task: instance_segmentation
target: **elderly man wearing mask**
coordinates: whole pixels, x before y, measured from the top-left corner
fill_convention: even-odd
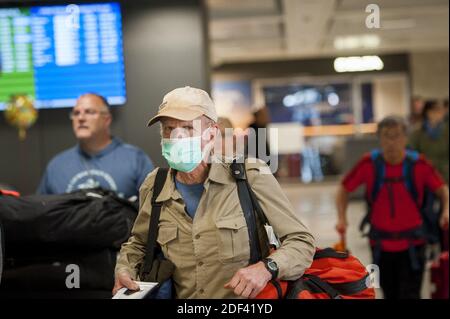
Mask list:
[[[185,87],[170,91],[164,98],[157,115],[150,120],[149,125],[161,122],[162,152],[170,167],[165,183],[157,199],[162,205],[157,240],[165,257],[176,266],[172,277],[176,298],[254,298],[273,278],[298,279],[310,265],[315,251],[314,238],[297,216],[266,164],[260,161],[245,160],[247,178],[258,200],[275,232],[281,240],[281,246],[268,257],[254,264],[249,264],[250,250],[248,229],[239,200],[236,183],[230,169],[230,165],[214,155],[213,145],[220,136],[214,104],[206,92],[197,88]],[[121,288],[138,289],[135,280],[140,280],[139,271],[145,255],[151,210],[151,201],[157,168],[145,180],[140,190],[140,210],[130,238],[122,247],[116,268],[114,294]]]

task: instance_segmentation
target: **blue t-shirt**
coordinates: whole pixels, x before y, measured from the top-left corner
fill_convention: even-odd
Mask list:
[[[38,188],[37,193],[42,194],[56,194],[67,193],[81,189],[100,187],[114,191],[121,197],[127,198],[139,195],[139,188],[146,177],[153,169],[153,164],[147,155],[140,149],[134,146],[124,143],[117,138],[113,138],[111,143],[104,149],[95,155],[90,155],[82,151],[78,145],[63,152],[54,157],[48,165]]]
[[[193,219],[199,203],[201,197],[204,189],[203,183],[195,184],[186,184],[182,183],[175,179],[176,188],[180,193],[185,203],[187,212],[191,217]]]

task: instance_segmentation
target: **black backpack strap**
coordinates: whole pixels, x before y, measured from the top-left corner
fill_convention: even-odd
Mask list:
[[[319,250],[315,252],[313,259],[315,260],[325,258],[331,258],[344,259],[349,257],[349,253],[347,252],[339,252],[332,248],[324,248],[326,249]]]
[[[282,288],[280,284],[277,280],[274,279],[270,281],[275,288],[277,292],[278,299],[283,299],[283,293]]]
[[[271,226],[256,196],[249,183],[247,177],[245,180],[245,185],[249,193],[253,209],[252,211],[256,213],[256,223],[257,225],[256,230],[258,234],[257,239],[259,239],[259,248],[262,259],[270,255],[270,245],[268,236],[264,225]],[[244,168],[245,172],[245,166],[246,165],[242,164]]]
[[[368,232],[364,233],[366,226],[370,225],[371,219],[371,213],[373,204],[377,197],[384,181],[385,169],[385,164],[380,149],[376,149],[371,152],[370,156],[373,164],[374,170],[374,183],[372,187],[371,193],[366,193],[366,200],[368,208],[367,213],[360,223],[359,229],[363,236],[367,236]]]
[[[402,173],[404,177],[405,185],[412,198],[416,204],[420,211],[421,208],[419,202],[419,198],[418,193],[414,179],[414,171],[415,165],[419,157],[419,153],[415,152],[416,151],[407,150],[406,157],[403,164],[403,171]]]
[[[298,299],[298,294],[305,290],[306,290],[312,293],[325,293],[332,299],[342,299],[342,295],[351,296],[360,293],[365,290],[369,288],[367,285],[369,281],[369,276],[368,274],[362,278],[356,281],[352,282],[348,282],[340,284],[331,284],[321,279],[320,277],[306,274],[292,284],[288,294],[287,293],[286,299]]]
[[[313,293],[325,293],[332,299],[342,299],[340,292],[338,291],[332,286],[328,283],[324,281],[319,277],[314,275],[305,274],[298,280],[303,280],[304,284],[309,288],[307,290],[311,291]]]
[[[357,294],[369,288],[368,284],[370,281],[370,276],[371,275],[367,274],[365,276],[358,280],[352,282],[348,282],[339,284],[331,284],[329,285],[335,289],[335,290],[339,292],[340,295],[345,295],[349,296]]]
[[[405,177],[405,184],[421,215],[423,223],[424,235],[428,243],[432,244],[439,241],[440,228],[439,225],[439,214],[436,213],[433,207],[433,204],[436,199],[436,197],[432,191],[427,186],[423,191],[422,197],[419,198],[417,187],[415,183],[415,166],[421,156],[417,151],[407,150],[407,154],[403,168],[403,174]]]
[[[143,267],[141,269],[141,278],[143,278],[150,273],[155,256],[155,252],[157,247],[157,239],[159,228],[159,222],[162,204],[162,202],[157,202],[156,200],[160,193],[165,183],[167,176],[168,172],[168,168],[159,168],[157,172],[154,184],[152,197],[151,200],[152,209],[149,224],[148,236],[146,250]]]
[[[254,207],[250,192],[247,186],[247,179],[246,175],[245,166],[243,163],[237,163],[235,160],[231,165],[231,172],[236,181],[239,200],[243,211],[244,218],[245,218],[248,230],[250,249],[250,264],[254,264],[261,260],[261,250],[259,246],[259,238],[257,228],[256,220],[254,212]]]
[[[371,156],[374,167],[375,176],[374,185],[373,185],[371,194],[369,199],[371,204],[375,201],[380,191],[384,181],[385,175],[385,163],[382,154],[380,150],[375,150],[371,152]]]

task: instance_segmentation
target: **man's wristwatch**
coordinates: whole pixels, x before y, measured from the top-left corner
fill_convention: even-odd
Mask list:
[[[271,279],[273,280],[277,278],[279,270],[277,263],[273,260],[269,258],[266,258],[262,260],[267,270],[271,273],[272,277]]]

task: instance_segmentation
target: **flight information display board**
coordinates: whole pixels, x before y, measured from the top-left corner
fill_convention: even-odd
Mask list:
[[[100,4],[90,4],[59,6],[41,6],[14,8],[0,8],[0,110],[4,109],[11,96],[21,94],[30,96],[34,99],[36,108],[56,108],[73,106],[78,96],[88,92],[100,94],[106,98],[111,105],[120,105],[126,102],[125,74],[123,56],[121,12],[119,3],[102,3]]]

